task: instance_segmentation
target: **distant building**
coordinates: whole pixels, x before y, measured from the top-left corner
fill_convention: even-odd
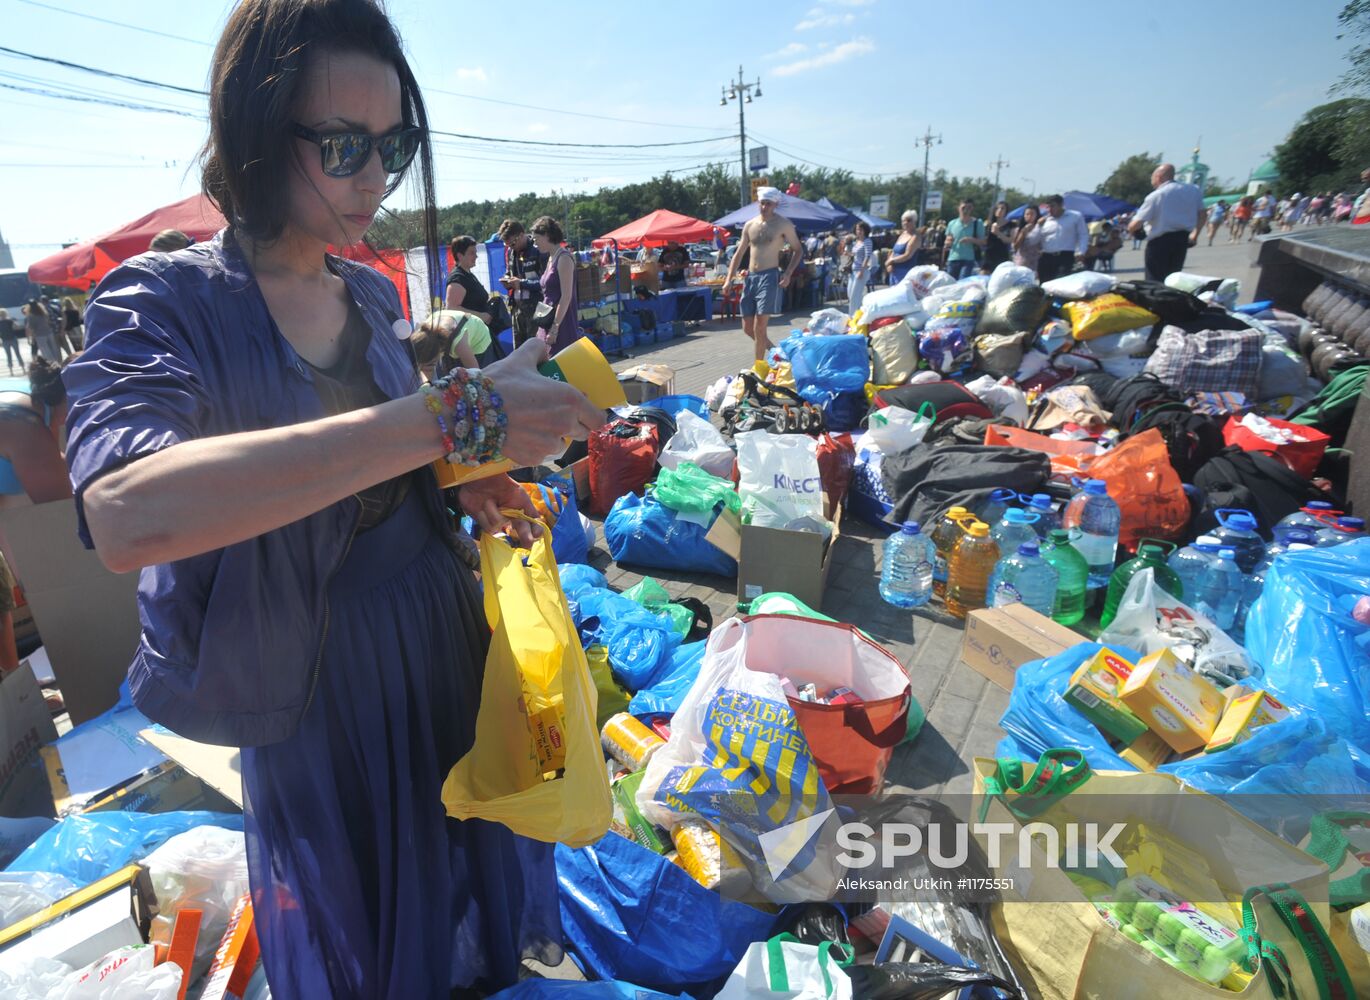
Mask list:
[[[1249,176],[1246,192],[1247,195],[1256,196],[1267,190],[1273,191],[1280,178],[1278,168],[1274,159],[1270,158]]]
[[[0,233],[0,269],[13,269],[15,265],[10,247],[5,240],[2,233]]]
[[[1206,193],[1210,169],[1208,165],[1201,163],[1199,159],[1200,150],[1197,146],[1193,151],[1192,160],[1178,169],[1176,175],[1177,180],[1183,183],[1193,184],[1199,188],[1201,192]]]

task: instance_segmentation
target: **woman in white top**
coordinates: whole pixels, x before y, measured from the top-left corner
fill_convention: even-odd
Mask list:
[[[853,248],[851,274],[848,283],[849,313],[853,315],[860,309],[865,290],[874,269],[874,252],[873,243],[870,237],[870,226],[863,221],[858,221],[854,227],[855,239]]]

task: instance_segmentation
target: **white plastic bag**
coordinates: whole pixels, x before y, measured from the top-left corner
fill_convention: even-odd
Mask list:
[[[829,307],[817,311],[811,314],[807,327],[807,332],[812,335],[846,335],[849,318],[847,314],[838,309]]]
[[[1029,268],[1015,264],[1011,261],[1004,261],[996,267],[989,277],[987,288],[988,296],[992,299],[1001,292],[1014,287],[1037,284],[1036,274]]]
[[[916,297],[920,299],[925,298],[938,288],[952,284],[954,279],[946,272],[934,265],[924,264],[912,268],[905,277],[903,283],[909,283]]]
[[[935,419],[932,413],[927,411],[914,412],[900,407],[891,406],[871,411],[868,420],[868,428],[861,440],[874,444],[883,455],[894,455],[914,447],[921,443]]]
[[[184,907],[200,909],[203,914],[192,970],[192,980],[202,975],[207,969],[227,927],[232,910],[239,898],[249,891],[245,838],[242,832],[207,825],[191,829],[168,840],[144,859],[157,899],[159,912],[152,922],[151,939],[156,944],[169,945],[176,914]]]
[[[1169,648],[1202,675],[1222,687],[1258,678],[1261,672],[1242,647],[1202,614],[1167,592],[1155,583],[1153,571],[1148,568],[1140,571],[1131,579],[1112,623],[1097,638],[1104,645],[1120,644],[1147,654]]]
[[[716,1000],[847,1000],[853,996],[851,980],[838,964],[838,943],[826,941],[818,945],[775,939],[750,944],[739,963],[716,995]]]
[[[1240,294],[1241,286],[1239,280],[1232,278],[1222,278],[1179,271],[1168,275],[1164,282],[1167,286],[1191,293],[1206,301],[1220,305],[1227,309],[1234,309]],[[1217,288],[1207,291],[1200,291],[1215,283]]]
[[[660,454],[658,460],[663,468],[675,470],[682,461],[692,462],[708,473],[723,478],[730,478],[734,458],[734,452],[722,434],[708,421],[687,409],[679,412],[676,417],[677,429]]]
[[[1042,288],[1057,299],[1087,299],[1110,291],[1118,280],[1111,274],[1100,272],[1085,270],[1066,275],[1044,283]]]
[[[54,872],[0,872],[0,927],[7,927],[43,909],[62,898],[76,891],[81,887],[65,876]]]
[[[1028,419],[1028,409],[1025,394],[1014,384],[1013,380],[1006,378],[997,381],[991,376],[985,375],[966,384],[966,389],[974,394],[992,410],[996,416],[1003,417],[1013,421],[1021,427]]]
[[[904,317],[921,314],[920,298],[907,279],[895,285],[875,289],[866,294],[862,302],[861,317],[865,323],[888,316],[897,316]]]
[[[869,336],[872,352],[872,381],[878,385],[903,385],[917,368],[918,360],[915,337],[907,322],[902,320],[870,331]]]
[[[586,539],[587,550],[593,550],[598,541],[598,530],[595,522],[591,520],[583,514],[578,514]]]
[[[1151,331],[1151,327],[1143,327],[1093,338],[1081,345],[1091,356],[1101,359],[1109,357],[1132,355],[1145,350]]]
[[[150,945],[133,945],[117,949],[85,968],[69,974],[58,987],[48,994],[49,1000],[177,1000],[183,973],[179,966],[168,962],[155,967],[155,949]]]
[[[1262,401],[1272,400],[1282,396],[1311,396],[1317,392],[1317,383],[1311,382],[1303,359],[1285,343],[1284,338],[1277,333],[1270,333],[1265,336],[1262,348],[1262,360],[1260,369],[1258,399]]]
[[[0,995],[7,1000],[45,1000],[61,988],[66,978],[73,970],[68,964],[45,956],[31,956],[24,959],[8,958],[0,954]]]
[[[744,522],[766,527],[784,527],[791,522],[808,517],[823,518],[823,493],[817,458],[817,441],[810,436],[797,434],[779,435],[763,429],[736,435],[739,486],[738,491],[742,498]]]

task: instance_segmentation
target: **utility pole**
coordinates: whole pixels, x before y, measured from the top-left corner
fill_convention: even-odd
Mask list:
[[[924,136],[918,137],[914,141],[915,146],[922,145],[925,151],[919,214],[920,223],[926,222],[926,207],[928,187],[928,177],[930,149],[933,144],[941,145],[942,141],[942,135],[933,136],[930,125]]]
[[[1002,154],[999,154],[998,158],[993,162],[989,166],[995,170],[995,190],[993,202],[996,206],[1001,197],[1000,186],[1000,173],[1001,169],[1012,165],[1002,158]],[[993,210],[993,204],[990,209]]]
[[[720,106],[725,106],[729,100],[737,100],[739,115],[740,162],[740,207],[745,207],[750,201],[748,174],[744,105],[752,102],[754,96],[759,99],[762,95],[759,76],[754,83],[744,83],[743,68],[740,64],[738,78],[722,88]]]

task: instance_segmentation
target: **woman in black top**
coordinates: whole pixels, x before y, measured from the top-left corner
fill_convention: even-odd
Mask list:
[[[83,314],[70,297],[64,297],[61,301],[62,313],[61,337],[65,340],[65,346],[68,351],[73,354],[82,349],[83,339]]]
[[[460,236],[452,240],[450,246],[455,264],[452,272],[447,279],[445,308],[475,315],[489,326],[493,323],[490,311],[490,294],[471,271],[475,266],[477,251],[477,241],[469,236]]]
[[[9,315],[7,310],[0,308],[0,342],[3,346],[11,376],[15,373],[15,361],[18,360],[20,372],[23,368],[23,359],[19,344],[20,340],[20,327]]]
[[[989,219],[986,224],[987,240],[983,256],[983,270],[989,274],[1001,263],[1008,261],[1011,257],[1011,247],[1012,233],[1008,218],[1008,203],[1000,200],[995,206]]]

